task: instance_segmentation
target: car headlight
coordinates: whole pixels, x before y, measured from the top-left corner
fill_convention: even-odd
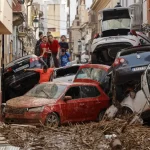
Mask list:
[[[44,110],[44,106],[40,107],[29,108],[28,111],[29,112],[42,112]]]

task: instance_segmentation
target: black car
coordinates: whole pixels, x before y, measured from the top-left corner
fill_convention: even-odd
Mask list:
[[[32,88],[38,83],[39,79],[39,73],[33,72],[24,72],[24,69],[31,68],[41,68],[41,67],[43,63],[41,59],[40,59],[35,55],[28,55],[13,61],[6,66],[4,72],[3,80],[4,82],[3,89],[4,93],[3,102],[7,101],[8,99],[23,95],[24,94]]]
[[[118,53],[116,58],[111,68],[111,72],[112,70],[114,75],[115,80],[115,84],[120,85],[118,84],[123,84],[134,80],[135,81],[139,81],[141,78],[142,73],[143,73],[147,66],[150,62],[150,45],[143,45],[145,46],[140,46],[129,48],[123,50]]]

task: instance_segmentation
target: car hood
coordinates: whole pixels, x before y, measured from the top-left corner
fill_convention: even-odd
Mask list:
[[[7,101],[6,104],[6,105],[10,107],[23,108],[27,108],[38,107],[43,106],[49,104],[54,104],[56,103],[55,99],[48,99],[42,98],[32,97],[26,96],[22,96],[20,97],[14,98]]]

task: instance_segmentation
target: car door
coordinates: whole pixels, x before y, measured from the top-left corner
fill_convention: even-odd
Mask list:
[[[144,93],[148,101],[150,102],[150,63],[149,65],[142,76],[142,83],[141,81],[142,85],[141,86]]]
[[[70,100],[66,101],[66,108],[67,110],[66,109],[67,115],[67,122],[77,122],[82,120],[83,116],[82,110],[80,104],[81,96],[80,87],[78,86],[73,86],[69,88],[66,93],[65,96],[70,96],[73,98]]]
[[[101,105],[100,103],[102,103],[99,100],[100,93],[96,86],[90,86],[84,85],[82,86],[81,87],[81,96],[82,98],[80,103],[80,107],[83,107],[84,111],[84,113],[83,111],[85,117],[84,120],[93,120],[97,119],[94,117],[99,113]]]

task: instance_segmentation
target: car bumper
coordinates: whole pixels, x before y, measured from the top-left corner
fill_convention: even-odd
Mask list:
[[[144,71],[145,70],[139,71],[132,71],[131,68],[118,68],[117,70],[116,68],[114,75],[115,73],[115,84],[123,84],[130,81],[136,80],[140,80],[141,78],[141,76]]]
[[[35,112],[37,113],[31,112],[27,112],[29,113],[19,114],[13,114],[5,113],[4,118],[4,122],[8,124],[30,124],[34,125],[32,124],[36,125],[45,124],[46,115],[42,114],[44,113],[39,113]]]

